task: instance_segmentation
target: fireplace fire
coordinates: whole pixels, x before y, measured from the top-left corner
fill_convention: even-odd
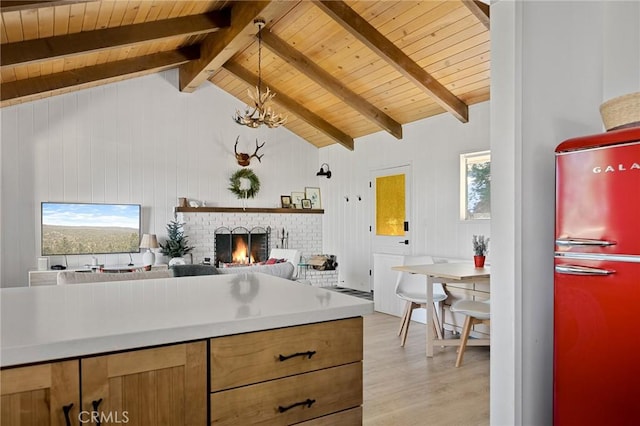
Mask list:
[[[215,264],[220,267],[221,266],[246,265],[261,262],[267,260],[270,249],[270,227],[265,228],[257,227],[250,230],[243,227],[239,227],[232,229],[221,227],[215,230],[214,254]]]
[[[240,264],[254,263],[254,258],[251,254],[248,247],[245,243],[244,238],[241,236],[236,235],[234,238],[234,244],[235,248],[232,253],[232,262]]]

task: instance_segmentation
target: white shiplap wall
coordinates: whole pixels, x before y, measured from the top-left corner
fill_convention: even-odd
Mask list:
[[[178,92],[177,70],[157,74],[1,109],[2,208],[1,213],[1,283],[3,287],[27,285],[27,270],[34,269],[40,250],[40,201],[140,203],[143,207],[142,232],[157,233],[161,239],[166,235],[165,225],[172,219],[178,196],[206,201],[209,206],[242,206],[227,189],[229,176],[238,168],[233,155],[234,141],[240,136],[239,151],[252,153],[257,139],[266,142],[262,162],[253,161],[251,167],[261,179],[262,186],[257,198],[247,201],[250,207],[275,207],[280,205],[280,195],[301,190],[306,186],[317,186],[318,150],[286,129],[251,129],[236,125],[231,118],[236,109],[244,108],[239,101],[207,82],[192,94]],[[128,255],[99,256],[100,262],[108,264],[129,263]],[[70,266],[86,264],[90,257],[68,256]],[[50,263],[60,263],[65,260],[53,258]],[[136,254],[134,261],[142,259]]]
[[[412,166],[412,216],[409,220],[412,228],[412,254],[429,254],[441,257],[471,259],[473,254],[471,240],[473,234],[490,235],[490,220],[466,222],[459,220],[459,154],[489,149],[489,102],[470,106],[469,123],[463,124],[448,113],[403,126],[403,140],[397,140],[383,131],[357,140],[354,152],[349,152],[337,145],[320,149],[320,161],[329,164],[333,174],[331,179],[321,179],[320,183],[323,196],[323,206],[325,210],[323,231],[324,252],[338,255],[340,285],[368,291],[371,287],[369,270],[373,269],[369,227],[374,217],[375,200],[369,185],[372,170],[407,164]]]
[[[263,183],[258,197],[247,202],[248,207],[279,207],[279,196],[311,186],[320,186],[322,191],[323,221],[323,253],[338,255],[341,285],[366,290],[370,288],[371,253],[368,230],[371,221],[373,204],[368,184],[371,170],[401,164],[412,163],[414,253],[430,253],[446,257],[468,257],[471,253],[470,236],[475,233],[489,234],[489,222],[470,224],[458,221],[458,154],[465,152],[488,149],[488,102],[470,108],[470,123],[463,124],[446,114],[404,126],[404,138],[400,142],[383,132],[357,139],[355,151],[351,152],[338,145],[318,150],[284,129],[248,129],[235,125],[230,117],[235,109],[244,107],[239,101],[207,82],[192,95],[177,91],[177,72],[167,72],[2,109],[2,212],[2,252],[0,259],[2,287],[26,285],[27,271],[35,267],[40,248],[40,227],[39,206],[41,201],[66,201],[140,203],[143,207],[143,230],[163,237],[178,197],[206,200],[208,206],[242,206],[227,189],[229,175],[238,168],[233,158],[233,144],[237,136],[241,136],[240,150],[252,152],[256,138],[266,142],[263,161],[251,164]],[[128,255],[101,256],[98,261],[108,264],[129,263]],[[332,179],[315,177],[315,173],[322,162],[328,162],[333,172]],[[90,257],[69,256],[70,267],[88,263]],[[53,258],[51,264],[65,261]]]

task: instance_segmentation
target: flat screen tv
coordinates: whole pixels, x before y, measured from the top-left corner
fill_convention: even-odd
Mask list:
[[[63,255],[76,255],[130,253],[139,252],[139,248],[141,232],[141,206],[137,204],[117,204],[42,202],[41,207],[42,256]]]

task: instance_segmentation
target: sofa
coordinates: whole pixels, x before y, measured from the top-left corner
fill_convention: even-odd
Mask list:
[[[75,284],[99,282],[119,281],[148,279],[159,278],[168,278],[173,277],[172,271],[168,269],[157,269],[157,270],[133,272],[115,273],[100,273],[69,271],[62,271],[57,274],[57,285]]]
[[[168,269],[163,269],[137,272],[115,273],[97,273],[70,271],[62,271],[57,274],[57,282],[58,285],[131,280],[178,277],[210,275],[247,273],[258,272],[276,276],[290,280],[294,279],[294,275],[296,268],[292,263],[287,261],[277,263],[246,266],[238,266],[222,268],[217,268],[210,265],[195,264],[183,265],[173,265]]]
[[[278,262],[280,263],[254,265],[248,266],[234,266],[218,268],[210,265],[202,265],[198,264],[190,265],[174,265],[170,267],[175,277],[203,275],[233,274],[258,272],[276,276],[290,280],[294,278],[295,266],[289,262]]]

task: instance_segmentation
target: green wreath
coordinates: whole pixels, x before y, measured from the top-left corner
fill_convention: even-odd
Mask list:
[[[258,178],[252,170],[244,167],[233,174],[230,179],[230,185],[228,189],[237,196],[238,199],[254,198],[259,191],[260,187],[260,182]],[[249,186],[248,188],[246,184],[243,187],[243,179],[248,180]]]

